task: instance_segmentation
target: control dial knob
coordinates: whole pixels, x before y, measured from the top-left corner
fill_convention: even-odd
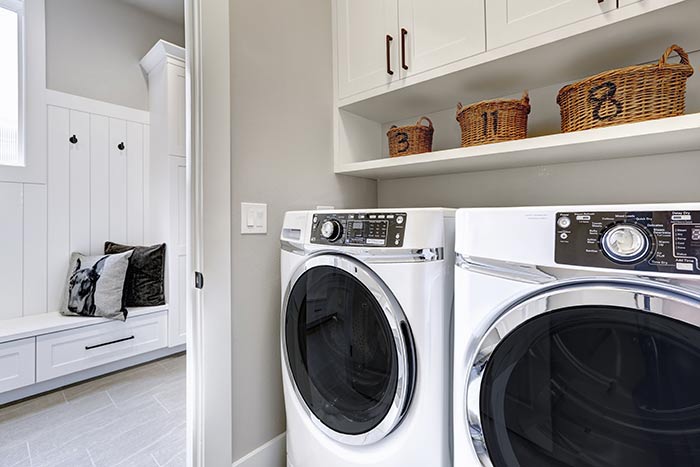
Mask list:
[[[635,225],[627,224],[618,224],[607,230],[603,235],[601,242],[604,253],[613,261],[621,263],[633,263],[641,261],[648,256],[651,247],[649,238],[646,232],[641,228]]]
[[[334,242],[338,240],[342,235],[342,231],[343,231],[341,223],[334,219],[324,221],[321,226],[321,236],[330,242]]]

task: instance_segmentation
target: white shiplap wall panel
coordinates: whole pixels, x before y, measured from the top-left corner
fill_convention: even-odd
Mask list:
[[[127,244],[127,150],[118,150],[118,145],[122,143],[126,144],[126,121],[117,119],[110,118],[109,123],[109,215],[109,237],[111,241]]]
[[[98,115],[90,115],[90,142],[91,146],[90,157],[90,195],[91,199],[90,214],[90,232],[91,242],[90,255],[98,255],[104,253],[104,243],[109,237],[109,210],[110,206],[109,199],[110,186],[109,181],[109,118]]]
[[[111,105],[78,99],[76,108],[64,99],[59,102],[50,102],[47,108],[47,182],[40,184],[0,183],[0,319],[34,315],[59,310],[65,291],[69,257],[73,250],[88,254],[103,254],[104,241],[111,240],[124,243],[144,243],[148,231],[145,225],[149,136],[148,114]],[[122,141],[126,147],[123,152],[116,148]],[[68,141],[74,133],[78,141],[74,144]],[[123,119],[125,115],[134,117],[133,121]]]
[[[24,216],[23,223],[24,236],[23,253],[23,316],[46,313],[47,308],[47,185],[24,184],[23,204],[23,212]]]
[[[144,242],[144,145],[144,125],[133,122],[127,122],[127,150],[127,242],[131,245],[142,245]]]
[[[90,208],[91,201],[90,190],[91,181],[90,160],[91,143],[90,134],[90,117],[88,113],[70,110],[70,134],[78,137],[78,142],[69,146],[69,165],[70,169],[69,188],[69,239],[69,250],[87,254],[90,250]]]
[[[70,125],[69,110],[52,106],[48,106],[48,160],[47,164],[48,178],[47,212],[48,228],[48,238],[47,247],[48,265],[47,272],[48,292],[47,299],[49,312],[59,310],[62,301],[68,267],[70,248],[69,195],[70,191],[69,187],[70,179],[69,150]]]
[[[22,292],[23,270],[23,207],[22,203],[23,189],[22,183],[0,183],[0,235],[0,260],[3,264],[0,268],[0,297],[2,297],[2,305],[0,309],[0,319],[8,319],[22,316],[23,299]]]

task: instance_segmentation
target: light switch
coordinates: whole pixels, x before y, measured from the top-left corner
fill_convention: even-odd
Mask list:
[[[267,234],[267,204],[257,203],[241,203],[241,234]]]

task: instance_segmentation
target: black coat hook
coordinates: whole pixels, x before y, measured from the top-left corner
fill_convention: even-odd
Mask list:
[[[69,138],[69,142],[73,144],[75,144],[79,141],[78,140],[76,136],[77,135],[73,135]]]
[[[122,151],[125,149],[125,144],[122,142],[120,142],[117,147],[118,147],[119,150]]]

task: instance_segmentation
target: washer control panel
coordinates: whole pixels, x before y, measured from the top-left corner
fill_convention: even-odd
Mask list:
[[[314,244],[344,246],[371,247],[403,247],[407,218],[407,213],[359,213],[345,213],[317,214],[313,216],[310,242]]]
[[[700,211],[649,211],[645,212],[557,212],[555,231],[555,262],[559,264],[656,272],[700,275]]]

